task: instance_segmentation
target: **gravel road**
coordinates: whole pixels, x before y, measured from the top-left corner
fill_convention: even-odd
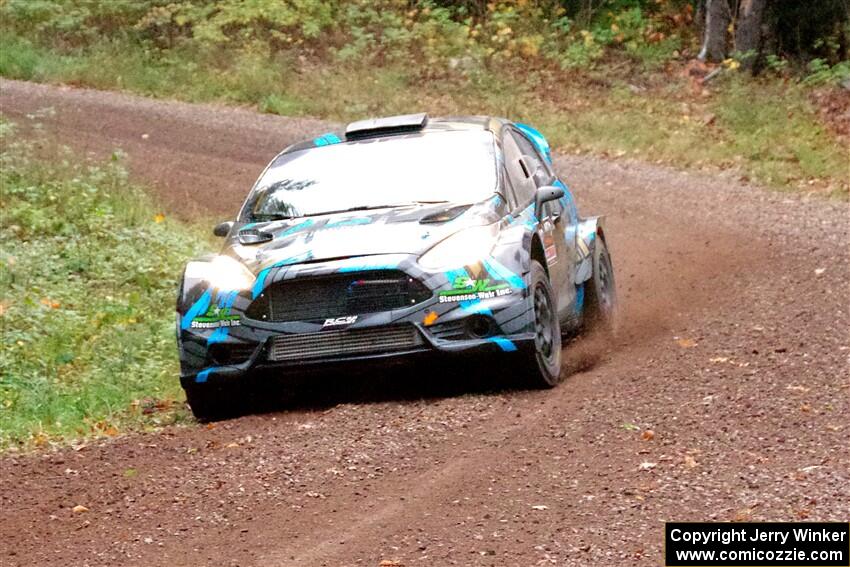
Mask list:
[[[532,392],[494,388],[465,369],[392,373],[372,377],[325,376],[302,385],[299,395],[269,412],[205,426],[175,427],[51,452],[0,456],[0,565],[279,566],[376,566],[384,559],[408,566],[465,565],[660,565],[665,520],[850,520],[850,217],[847,204],[773,192],[739,183],[734,176],[684,173],[643,163],[558,155],[557,168],[575,191],[583,213],[609,215],[609,235],[625,309],[624,332],[613,349],[588,341],[567,347],[568,379],[554,391]],[[151,100],[128,95],[1,81],[0,112],[22,124],[22,133],[38,126],[48,138],[98,156],[123,148],[134,175],[151,185],[169,213],[187,218],[222,219],[233,213],[263,165],[287,143],[328,130],[328,123],[255,114],[246,110]]]

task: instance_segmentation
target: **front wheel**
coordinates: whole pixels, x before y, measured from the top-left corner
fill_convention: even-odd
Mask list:
[[[523,366],[523,373],[529,386],[536,388],[552,388],[561,381],[561,331],[553,298],[552,288],[545,270],[537,261],[532,261],[530,273],[530,293],[532,301],[535,335],[533,351],[529,352]]]

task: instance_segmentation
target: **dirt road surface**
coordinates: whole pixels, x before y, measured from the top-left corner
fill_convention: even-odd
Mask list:
[[[766,191],[738,183],[733,175],[688,174],[639,163],[559,155],[556,166],[575,191],[584,214],[605,213],[625,311],[625,329],[613,349],[587,342],[567,348],[568,378],[556,390],[541,392],[489,388],[456,371],[434,376],[428,369],[347,380],[346,375],[317,378],[300,398],[266,413],[205,426],[172,427],[160,433],[131,435],[74,449],[0,457],[0,565],[287,566],[377,565],[386,559],[408,566],[465,565],[660,565],[665,520],[850,520],[850,307],[847,205]],[[148,100],[131,96],[3,81],[0,85],[0,110],[28,130],[36,123],[51,138],[98,156],[122,147],[134,174],[155,189],[170,214],[224,219],[232,215],[261,168],[275,153],[294,140],[328,130],[320,121],[282,118],[235,109]]]

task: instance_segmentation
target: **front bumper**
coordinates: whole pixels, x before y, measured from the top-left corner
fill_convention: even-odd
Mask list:
[[[353,364],[393,364],[417,358],[511,352],[526,349],[533,344],[532,305],[522,276],[512,277],[509,292],[483,294],[480,299],[468,300],[466,295],[447,301],[444,292],[460,272],[475,280],[489,276],[488,268],[466,268],[443,273],[424,273],[407,257],[388,264],[395,270],[402,270],[410,276],[426,283],[433,292],[431,297],[412,306],[353,317],[350,322],[323,319],[277,322],[248,318],[239,306],[251,304],[251,291],[229,292],[207,289],[201,283],[189,289],[184,281],[183,309],[178,308],[177,331],[181,365],[181,381],[183,385],[239,379],[251,373],[263,371],[279,372],[288,375]],[[286,279],[312,276],[316,274],[357,272],[363,269],[388,269],[386,257],[377,262],[358,264],[358,270],[351,270],[334,262],[287,267],[285,272],[268,276],[267,286]],[[209,295],[205,303],[233,308],[240,317],[237,324],[216,328],[188,324],[197,313],[196,305],[205,295]],[[494,274],[491,281],[506,280]]]
[[[421,343],[415,347],[383,352],[366,352],[355,354],[330,354],[320,357],[310,357],[299,360],[272,360],[270,356],[275,335],[254,346],[249,358],[241,363],[223,364],[212,364],[203,368],[183,368],[189,372],[181,373],[182,386],[207,382],[218,383],[239,380],[251,374],[263,372],[290,375],[306,374],[321,370],[329,371],[351,365],[388,366],[399,364],[411,364],[419,360],[437,357],[447,359],[457,356],[519,352],[533,347],[534,335],[530,333],[509,337],[496,336],[479,339],[457,340],[436,340],[426,329],[414,326],[415,331],[422,337]],[[245,346],[234,341],[234,346]]]

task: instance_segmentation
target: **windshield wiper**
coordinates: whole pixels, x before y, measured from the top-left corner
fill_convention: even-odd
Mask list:
[[[419,205],[424,205],[450,203],[450,201],[442,200],[437,200],[433,201],[412,201],[408,203],[402,203],[378,205],[364,205],[335,210],[324,211],[296,216],[293,216],[280,213],[257,214],[253,215],[253,220],[286,220],[295,218],[299,218],[319,216],[349,212],[394,208],[411,207]]]
[[[266,221],[287,220],[292,219],[297,217],[281,213],[266,213],[264,214],[255,214],[251,216],[254,221]]]
[[[328,215],[333,214],[349,212],[370,210],[390,208],[398,208],[403,207],[412,206],[416,203],[401,203],[399,204],[373,205],[368,205],[356,206],[344,209],[324,211],[303,215],[304,217]]]

